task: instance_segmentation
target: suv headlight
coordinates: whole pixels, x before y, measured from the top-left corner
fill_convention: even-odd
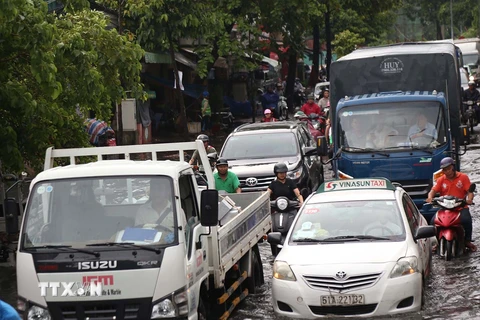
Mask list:
[[[296,278],[293,272],[287,262],[277,260],[277,261],[274,262],[273,269],[273,277],[280,280],[292,281],[296,281]]]
[[[153,303],[151,319],[169,318],[188,315],[188,290],[183,288]]]
[[[287,177],[291,179],[296,179],[300,178],[303,172],[303,166],[301,166],[296,170],[292,170],[294,171],[287,172]]]
[[[50,317],[49,311],[41,307],[34,305],[30,307],[28,311],[28,315],[27,319],[30,320],[51,320],[51,315]]]
[[[412,256],[413,257],[408,257],[400,258],[392,270],[390,276],[390,278],[394,278],[412,274],[418,272],[419,272],[418,267],[418,260],[417,258]]]

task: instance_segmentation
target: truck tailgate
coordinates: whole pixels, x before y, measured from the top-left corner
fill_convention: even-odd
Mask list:
[[[248,192],[250,193],[232,194],[227,194],[241,209],[238,214],[230,218],[221,226],[217,228],[217,236],[212,236],[212,248],[218,248],[218,257],[211,257],[210,264],[210,270],[214,272],[216,286],[219,285],[224,278],[226,272],[262,238],[271,228],[270,205],[270,196],[268,192]],[[214,249],[212,251],[213,255],[217,254]]]

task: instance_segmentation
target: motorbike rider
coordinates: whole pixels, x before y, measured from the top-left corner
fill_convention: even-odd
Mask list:
[[[444,174],[436,182],[429,193],[426,202],[431,203],[436,193],[439,192],[441,197],[442,196],[450,195],[459,198],[463,198],[467,197],[466,200],[467,205],[460,210],[462,225],[465,231],[465,235],[466,247],[473,251],[477,251],[477,247],[472,242],[472,218],[467,204],[472,204],[474,195],[469,189],[471,183],[469,177],[465,174],[455,170],[454,160],[450,157],[446,157],[440,161],[440,167]],[[430,224],[434,225],[435,216],[431,219]],[[436,245],[431,249],[436,250]]]
[[[282,196],[286,197],[291,200],[298,200],[300,207],[303,203],[303,198],[296,184],[293,180],[286,177],[288,169],[285,163],[277,163],[274,167],[274,172],[276,179],[271,182],[267,190],[270,194],[270,197],[272,201]]]
[[[264,114],[265,117],[260,121],[263,122],[274,122],[278,121],[274,116],[273,118],[272,111],[269,109],[265,109]]]
[[[202,172],[204,172],[203,165],[202,165],[198,150],[195,150],[189,162],[189,164],[193,166],[194,170],[198,170]],[[212,153],[216,153],[216,149],[213,146],[209,145],[209,138],[208,136],[204,134],[200,134],[197,138],[196,140],[200,140],[203,141],[204,145],[207,155]]]
[[[321,108],[315,103],[314,102],[314,95],[309,93],[307,102],[301,107],[301,111],[302,111],[308,116],[313,113],[319,115],[319,116],[323,115],[323,112]]]
[[[238,178],[236,174],[228,170],[228,163],[227,159],[221,158],[216,162],[217,171],[218,172],[214,173],[215,186],[217,190],[223,190],[229,193],[241,193],[240,183]]]
[[[477,122],[480,123],[480,107],[476,104],[480,99],[480,92],[476,89],[476,85],[474,81],[469,81],[468,84],[468,89],[464,91],[463,98],[463,102],[469,101],[473,101],[474,103],[473,107],[475,110],[476,115],[477,119]]]
[[[322,93],[322,97],[318,102],[319,106],[324,110],[329,106],[329,89],[327,88],[326,87]]]
[[[277,112],[277,107],[279,100],[279,96],[274,90],[272,86],[269,86],[267,90],[262,96],[262,102],[263,110],[270,109],[275,111],[273,112]]]

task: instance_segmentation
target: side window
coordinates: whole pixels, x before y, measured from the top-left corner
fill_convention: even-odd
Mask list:
[[[408,196],[408,195],[404,194],[402,201],[403,205],[407,218],[412,234],[414,236],[418,228],[418,220],[416,216],[416,212],[415,208],[411,206],[411,201]]]
[[[191,255],[191,251],[192,243],[191,239],[193,232],[193,226],[197,223],[198,219],[198,209],[194,190],[194,186],[191,175],[181,175],[179,179],[179,185],[181,206],[186,220],[185,234],[188,256],[189,259]]]

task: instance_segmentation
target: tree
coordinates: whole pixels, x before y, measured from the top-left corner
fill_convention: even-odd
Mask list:
[[[111,117],[112,105],[119,103],[125,95],[125,90],[131,90],[138,95],[142,93],[139,76],[141,68],[140,60],[143,54],[142,49],[114,30],[107,30],[108,19],[101,13],[88,10],[76,11],[66,2],[67,12],[60,16],[48,14],[46,2],[42,0],[21,0],[14,2],[0,2],[0,36],[3,40],[0,44],[0,146],[4,152],[0,152],[0,158],[5,170],[19,171],[25,162],[39,171],[43,162],[46,148],[52,145],[57,148],[88,146],[88,140],[83,127],[83,120],[76,112],[78,108],[85,115],[92,109],[98,117],[107,120]]]
[[[347,54],[353,51],[359,45],[365,42],[365,39],[359,36],[359,34],[346,30],[336,35],[335,41],[333,43],[335,46],[335,51],[337,54],[338,58]]]

